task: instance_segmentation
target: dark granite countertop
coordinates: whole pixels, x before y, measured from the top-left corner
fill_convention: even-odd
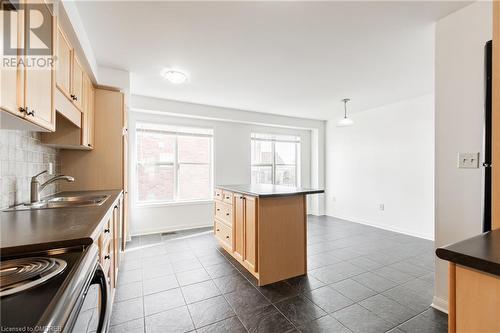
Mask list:
[[[6,256],[19,253],[41,251],[54,248],[91,245],[98,234],[98,228],[109,210],[113,207],[122,191],[118,190],[110,190],[106,191],[83,191],[58,193],[58,195],[85,195],[102,194],[110,196],[101,206],[89,206],[62,208],[0,212],[0,256]]]
[[[277,185],[261,184],[240,184],[238,185],[220,185],[216,186],[216,188],[253,196],[260,197],[272,197],[287,196],[300,195],[311,194],[324,193],[324,189],[317,189],[297,187],[281,186]]]
[[[436,250],[436,253],[439,258],[464,266],[468,267],[488,273],[500,276],[500,229],[498,229],[452,244]]]

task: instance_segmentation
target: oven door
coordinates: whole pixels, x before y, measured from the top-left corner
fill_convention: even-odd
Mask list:
[[[109,319],[110,299],[110,289],[104,272],[100,264],[97,264],[92,277],[85,287],[83,294],[82,301],[74,323],[70,332],[75,333],[84,333],[91,332],[104,333],[107,331]]]

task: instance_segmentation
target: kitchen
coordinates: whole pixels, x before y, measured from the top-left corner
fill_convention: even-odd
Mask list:
[[[499,69],[485,70],[485,47],[500,16],[497,6],[487,2],[351,2],[215,3],[34,1],[2,1],[2,61],[0,105],[0,305],[2,330],[56,332],[445,332],[499,331],[493,310],[500,303],[497,238],[496,204],[492,204],[491,229],[482,229],[483,203],[482,153],[484,81]],[[493,100],[493,116],[497,113],[495,81],[486,93],[486,103]],[[492,203],[496,203],[498,171],[492,167]],[[454,104],[457,89],[470,91],[458,104]],[[498,142],[493,134],[493,160],[498,157]],[[473,31],[464,38],[459,32],[461,28]],[[463,128],[448,126],[458,119]],[[457,143],[447,152],[452,136]]]

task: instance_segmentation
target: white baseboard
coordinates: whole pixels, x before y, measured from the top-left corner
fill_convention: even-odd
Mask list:
[[[447,314],[448,314],[448,301],[438,297],[434,296],[433,299],[431,306],[436,309]]]
[[[381,229],[395,232],[407,235],[424,239],[434,241],[434,238],[429,236],[397,228],[389,227],[371,222],[372,221],[369,221],[342,216],[335,214],[331,215],[327,213],[326,215],[332,217],[344,220],[351,222],[357,223],[374,227]]]
[[[190,226],[182,225],[178,225],[159,228],[143,229],[137,230],[133,230],[135,231],[131,232],[131,236],[147,235],[152,234],[171,232],[178,231],[194,229],[198,228],[211,227],[214,225],[212,224],[201,224],[199,225],[188,225]]]

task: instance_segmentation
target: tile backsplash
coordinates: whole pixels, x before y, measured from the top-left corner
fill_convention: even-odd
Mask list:
[[[58,150],[41,144],[40,139],[40,133],[25,131],[0,129],[0,209],[6,208],[30,200],[30,187],[31,177],[42,171],[47,170],[49,163],[54,163],[54,172],[60,170],[58,159]],[[41,194],[42,197],[57,192],[57,184],[51,184],[44,189]],[[45,174],[39,177],[41,183],[52,176]]]

